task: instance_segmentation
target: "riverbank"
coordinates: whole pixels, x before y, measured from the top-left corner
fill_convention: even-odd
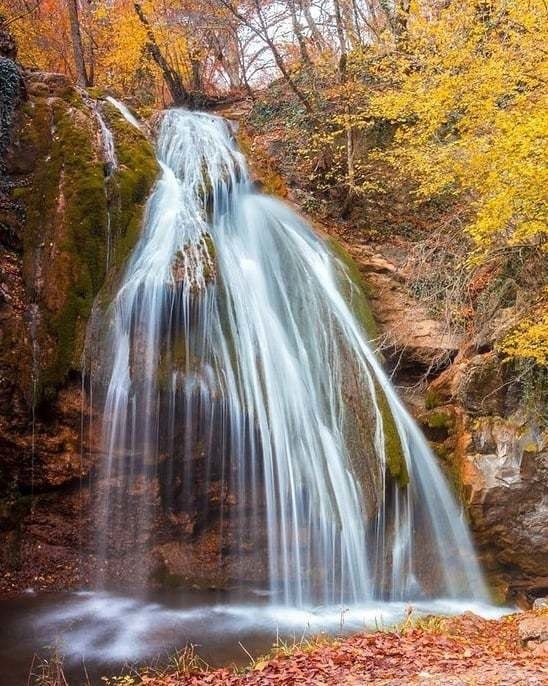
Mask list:
[[[282,644],[274,648],[270,654],[254,661],[245,669],[236,670],[229,668],[209,671],[191,650],[180,653],[178,663],[169,671],[161,673],[149,668],[140,674],[127,674],[104,682],[108,686],[130,685],[135,686],[269,686],[289,686],[296,685],[333,686],[370,684],[376,686],[406,686],[413,684],[436,686],[467,686],[472,684],[486,686],[540,686],[548,683],[548,611],[544,609],[536,612],[519,613],[494,620],[485,620],[471,613],[451,618],[435,617],[417,618],[411,613],[401,625],[392,629],[382,629],[373,633],[360,633],[341,639],[319,638],[290,646]]]

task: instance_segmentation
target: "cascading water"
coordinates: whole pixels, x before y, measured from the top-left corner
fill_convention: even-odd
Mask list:
[[[219,559],[249,560],[249,551],[265,550],[267,583],[273,601],[296,606],[361,602],[374,598],[401,600],[424,596],[482,598],[488,597],[464,521],[427,444],[397,396],[371,348],[358,313],[364,304],[344,265],[287,205],[255,192],[242,157],[223,118],[171,109],[162,117],[157,154],[163,172],[149,201],[143,233],[128,263],[118,291],[104,318],[105,336],[101,366],[106,380],[103,419],[104,460],[98,504],[99,558],[108,559],[126,535],[137,547],[152,544],[158,508],[184,529],[185,513],[192,506],[198,513],[197,531],[215,523],[219,530]]]

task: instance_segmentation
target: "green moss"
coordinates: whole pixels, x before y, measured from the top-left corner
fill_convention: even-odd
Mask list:
[[[337,240],[330,238],[328,244],[331,250],[342,264],[348,277],[341,279],[345,298],[359,322],[370,339],[376,338],[378,334],[376,325],[366,297],[367,291],[357,264]],[[376,384],[376,396],[383,423],[386,460],[388,472],[397,482],[401,486],[406,486],[410,480],[397,428],[385,394],[378,384]]]
[[[117,202],[111,202],[111,226],[113,249],[113,262],[115,269],[120,269],[124,264],[140,236],[141,232],[144,206],[154,183],[158,175],[159,169],[152,146],[144,134],[126,121],[116,108],[105,102],[103,107],[107,123],[113,133],[118,163],[118,168],[112,178],[110,192]]]
[[[447,461],[451,456],[451,452],[447,445],[443,442],[430,441],[430,445],[433,451],[439,459],[443,461]]]
[[[425,398],[425,407],[429,410],[433,409],[441,404],[441,399],[438,393],[434,390],[431,389],[426,392]]]
[[[376,338],[378,333],[375,321],[370,307],[367,300],[367,296],[369,292],[368,288],[363,279],[356,263],[353,259],[338,241],[331,237],[327,242],[330,249],[343,266],[350,280],[341,279],[341,284],[343,287],[343,293],[354,314],[367,334],[370,340]]]
[[[409,475],[401,443],[395,422],[386,397],[382,389],[377,386],[376,390],[377,400],[383,423],[386,461],[388,471],[391,477],[401,486],[406,486],[409,482]]]
[[[80,96],[73,91],[71,101],[78,101],[79,108],[75,108],[58,98],[51,101],[39,98],[30,110],[22,136],[24,146],[34,152],[36,163],[32,186],[18,191],[25,207],[26,217],[23,241],[25,282],[32,298],[38,298],[47,334],[57,342],[40,376],[39,391],[45,396],[51,395],[75,363],[75,348],[79,328],[85,325],[95,294],[103,283],[106,248],[105,236],[107,216],[103,182],[102,163],[97,159],[94,148],[94,133],[88,118],[82,113],[84,106]]]
[[[105,96],[105,92],[104,89],[98,86],[93,86],[95,87],[91,87],[87,88],[87,92],[90,97],[94,99],[99,99]]]
[[[216,249],[215,244],[212,237],[209,233],[206,233],[204,237],[204,242],[206,246],[209,255],[212,261],[214,261],[216,257]]]
[[[25,208],[26,218],[23,239],[23,263],[26,288],[32,299],[39,303],[43,329],[40,333],[46,353],[38,387],[39,398],[52,398],[72,368],[79,369],[87,322],[95,297],[105,282],[108,215],[110,209],[116,267],[122,265],[139,237],[144,204],[158,171],[152,147],[143,135],[124,121],[113,126],[120,168],[109,189],[110,201],[107,205],[103,160],[98,152],[96,122],[79,93],[72,88],[65,98],[49,99],[37,97],[22,109],[25,123],[21,135],[21,145],[36,160],[32,185],[16,189],[16,195]]]
[[[60,141],[63,151],[63,189],[65,204],[64,220],[66,229],[64,239],[59,247],[70,256],[71,272],[64,306],[51,320],[58,342],[57,359],[48,371],[53,384],[63,380],[71,366],[80,362],[74,359],[79,328],[84,327],[92,307],[94,297],[103,283],[105,275],[107,211],[104,189],[103,166],[101,161],[97,160],[89,131],[75,124],[70,114],[64,113],[57,120]]]
[[[453,421],[450,415],[444,412],[438,411],[440,412],[434,412],[428,415],[427,422],[428,426],[433,429],[444,429],[448,431],[452,429],[453,425]]]

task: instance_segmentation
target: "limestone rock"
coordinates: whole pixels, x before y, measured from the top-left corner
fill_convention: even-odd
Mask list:
[[[513,415],[507,419],[489,416],[476,419],[470,423],[471,439],[465,459],[467,464],[465,486],[473,526],[481,543],[492,547],[501,563],[512,566],[530,575],[544,575],[548,566],[548,463],[547,437],[518,415]]]

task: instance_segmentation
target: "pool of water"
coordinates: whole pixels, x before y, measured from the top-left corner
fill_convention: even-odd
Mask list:
[[[65,671],[72,686],[79,686],[86,672],[92,684],[101,684],[100,676],[119,674],[125,667],[165,661],[170,654],[192,643],[201,657],[212,666],[248,663],[249,656],[264,653],[278,640],[292,641],[323,632],[342,633],[391,626],[402,619],[408,606],[404,603],[373,603],[350,608],[342,607],[295,609],[268,604],[268,598],[259,593],[234,596],[214,591],[177,591],[148,594],[144,597],[109,592],[29,593],[0,601],[0,686],[26,686],[34,656],[46,657],[55,652],[63,657]],[[470,610],[485,617],[499,617],[510,609],[462,601],[437,600],[412,603],[418,613],[455,614]]]

